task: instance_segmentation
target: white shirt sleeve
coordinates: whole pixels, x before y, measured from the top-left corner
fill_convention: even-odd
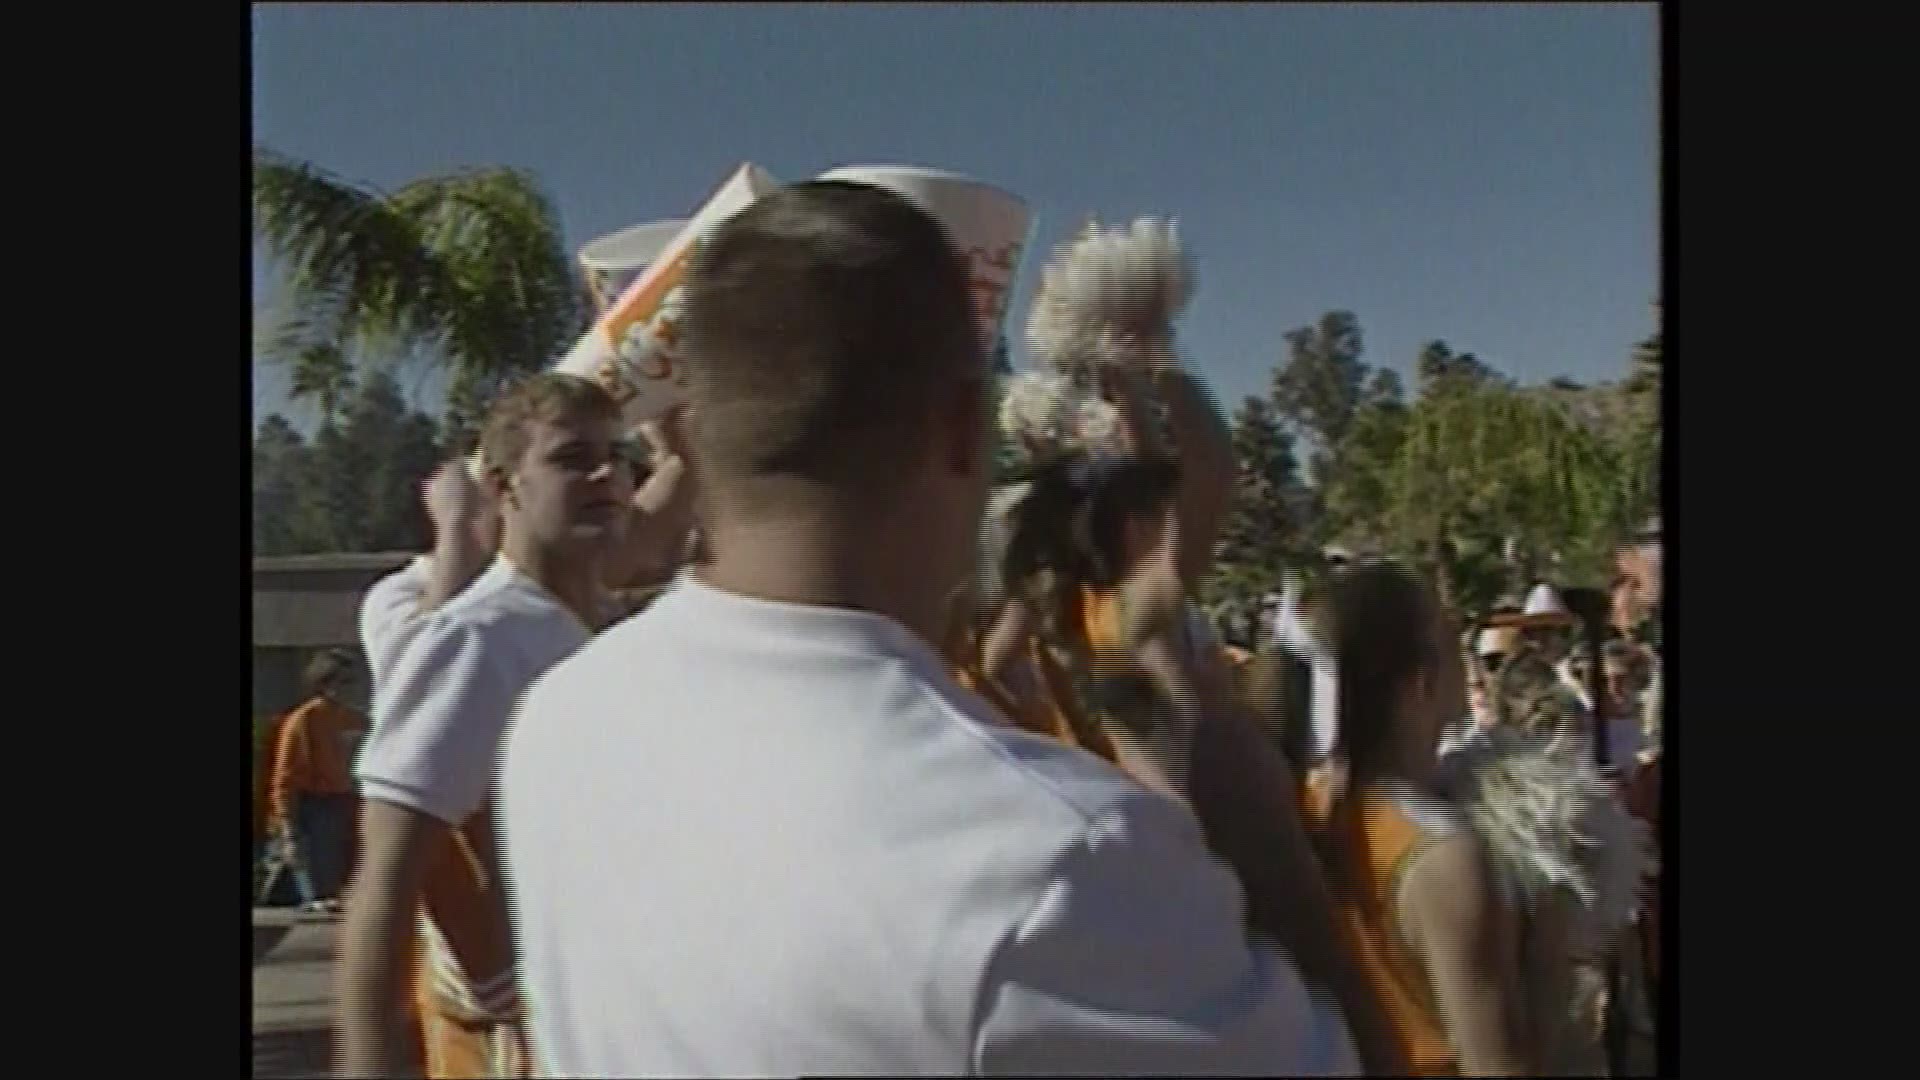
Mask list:
[[[421,564],[417,561],[381,579],[368,590],[362,602],[359,619],[360,637],[376,689],[384,684],[396,662],[426,616],[420,609],[429,582]]]
[[[470,626],[429,618],[403,652],[374,700],[372,726],[356,767],[364,796],[417,810],[456,826],[480,810],[495,780],[501,740],[523,686],[514,681],[513,672],[522,667],[507,653],[511,646]]]
[[[1010,936],[989,968],[974,1045],[974,1068],[982,1073],[1139,1075],[1359,1075],[1360,1066],[1342,1016],[1330,998],[1310,993],[1283,952],[1247,937],[1242,893],[1234,876],[1206,852],[1196,823],[1171,802],[1143,797],[1095,820],[1027,918]]]

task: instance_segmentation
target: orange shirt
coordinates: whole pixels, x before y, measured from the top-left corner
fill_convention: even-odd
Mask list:
[[[272,811],[283,820],[290,820],[294,798],[303,794],[326,795],[351,794],[354,788],[351,770],[353,753],[367,728],[367,721],[359,714],[324,697],[315,697],[294,710],[284,721],[278,734],[269,791]]]
[[[1037,641],[1031,641],[1028,648],[1028,659],[1042,680],[1041,692],[1023,703],[1001,684],[980,672],[977,656],[972,664],[955,664],[955,679],[990,702],[1018,727],[1091,752],[1111,762],[1118,760],[1111,742],[1096,724],[1078,715],[1068,675]]]
[[[1095,658],[1115,656],[1124,653],[1125,643],[1118,592],[1099,590],[1083,585],[1078,598],[1079,618],[1089,654]],[[1216,647],[1231,670],[1241,674],[1251,662],[1255,654],[1220,642]]]
[[[440,827],[431,834],[422,885],[420,938],[413,1005],[420,1024],[426,1076],[436,1079],[481,1075],[527,1076],[519,1044],[521,1008],[514,976],[514,947],[489,809],[482,810],[457,829]],[[516,1062],[512,1067],[496,1064],[496,1060]]]
[[[1117,593],[1083,586],[1079,594],[1080,619],[1089,654],[1095,656],[1119,652],[1124,644],[1119,600]]]
[[[1397,895],[1406,871],[1437,834],[1423,827],[1389,794],[1355,793],[1345,846],[1362,880],[1358,889],[1343,890],[1339,898],[1342,930],[1357,962],[1382,1004],[1409,1076],[1458,1076],[1458,1059],[1448,1038],[1424,968],[1403,941],[1396,912]]]

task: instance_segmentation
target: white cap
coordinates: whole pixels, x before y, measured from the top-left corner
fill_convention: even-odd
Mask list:
[[[1554,615],[1572,617],[1559,594],[1550,584],[1538,583],[1528,595],[1522,613],[1531,616]]]
[[[1518,631],[1510,627],[1496,627],[1490,626],[1482,629],[1478,636],[1476,644],[1476,654],[1483,657],[1495,654],[1507,654],[1516,651]]]

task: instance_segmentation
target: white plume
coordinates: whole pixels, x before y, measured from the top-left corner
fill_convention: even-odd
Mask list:
[[[1091,454],[1118,454],[1123,450],[1125,435],[1124,424],[1116,407],[1100,397],[1091,395],[1080,401],[1076,421],[1077,446]]]
[[[1193,261],[1183,250],[1176,223],[1142,217],[1126,228],[1105,229],[1091,223],[1079,239],[1063,247],[1045,268],[1030,313],[1027,338],[1031,349],[1041,362],[1059,371],[1075,373],[1092,364],[1171,362],[1171,324],[1191,299],[1195,275]]]
[[[1487,737],[1443,759],[1446,783],[1488,855],[1504,893],[1518,904],[1535,930],[1523,938],[1521,972],[1523,992],[1541,1018],[1542,1075],[1603,1075],[1606,1070],[1604,1015],[1611,992],[1606,977],[1608,956],[1622,960],[1622,972],[1629,970],[1635,940],[1629,932],[1657,858],[1648,827],[1630,814],[1576,744],[1519,733],[1503,725],[1486,732]],[[1625,1017],[1635,1026],[1646,1022],[1642,988],[1631,977],[1623,984]]]
[[[1007,378],[999,415],[1001,430],[1026,452],[1048,456],[1073,452],[1116,452],[1123,440],[1123,426],[1118,409],[1066,374],[1025,372]]]
[[[1080,393],[1067,376],[1058,374],[1023,372],[1007,378],[999,414],[1000,427],[1005,434],[1018,441],[1045,444],[1056,444],[1066,441],[1077,426]]]
[[[1626,811],[1611,785],[1573,744],[1521,733],[1502,725],[1446,759],[1450,793],[1461,804],[1506,885],[1528,903],[1544,902],[1557,893],[1571,896],[1585,913],[1586,935],[1594,943],[1613,937],[1628,923],[1638,905],[1642,877],[1652,869],[1654,857],[1649,828]]]

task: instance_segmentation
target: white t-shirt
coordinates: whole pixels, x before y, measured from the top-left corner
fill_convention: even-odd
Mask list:
[[[1013,728],[950,679],[942,657],[894,621],[871,613],[754,600],[683,578],[646,611],[608,631],[535,683],[505,746],[499,810],[533,1049],[549,1074],[670,1076],[1038,1073],[1357,1074],[1358,1064],[1337,1007],[1307,991],[1284,954],[1247,940],[1238,881],[1208,854],[1193,816],[1092,755]]]
[[[494,784],[500,743],[521,694],[534,679],[589,640],[588,630],[572,612],[537,583],[500,558],[460,595],[419,620],[385,680],[376,687],[370,731],[356,767],[364,796],[411,808],[457,826],[481,809]]]
[[[429,586],[429,564],[426,556],[415,557],[407,566],[386,576],[369,588],[363,599],[359,616],[360,637],[376,691],[385,682],[395,663],[422,621],[420,606]]]

